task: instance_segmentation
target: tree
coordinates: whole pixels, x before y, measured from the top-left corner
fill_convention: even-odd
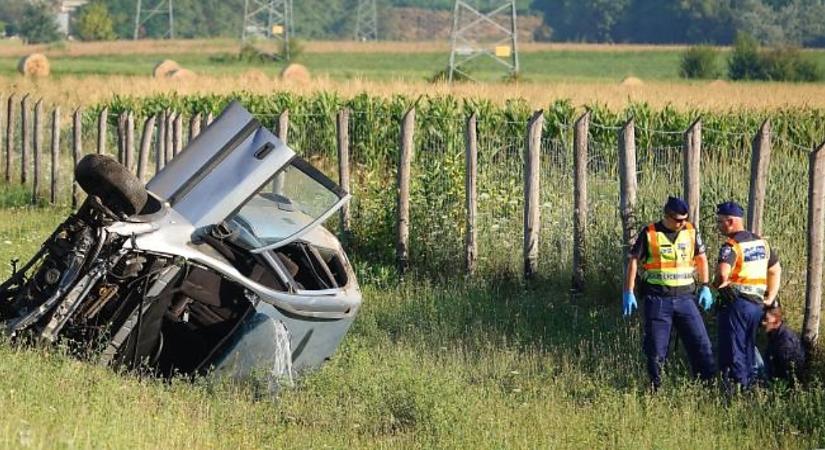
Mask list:
[[[607,42],[615,41],[614,36],[615,27],[623,21],[628,8],[632,0],[541,0],[534,2],[534,7],[541,9],[544,13],[545,23],[551,28],[558,33],[560,38],[568,40]]]
[[[53,5],[43,0],[35,0],[25,6],[18,27],[20,33],[26,42],[34,44],[41,43],[53,42],[60,39],[60,34],[55,17]]]
[[[105,4],[101,1],[96,1],[87,5],[81,9],[76,17],[74,25],[75,31],[80,39],[85,41],[112,40],[116,38],[113,27],[113,21]]]

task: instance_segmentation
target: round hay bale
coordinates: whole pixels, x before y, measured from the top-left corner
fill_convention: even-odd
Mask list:
[[[184,68],[180,68],[169,73],[166,77],[172,79],[187,79],[191,78],[195,76],[194,72]]]
[[[262,71],[257,69],[251,69],[242,74],[241,78],[243,82],[251,84],[264,84],[270,81],[269,77]]]
[[[290,64],[281,71],[280,76],[281,80],[291,82],[301,83],[301,84],[310,82],[310,74],[307,68],[300,64],[294,64]]]
[[[176,62],[170,59],[166,59],[156,65],[153,70],[153,78],[163,78],[168,77],[171,73],[181,69],[180,65]]]
[[[622,86],[640,86],[644,85],[644,82],[640,79],[636,77],[631,76],[624,78],[620,84]]]
[[[29,77],[45,77],[50,75],[50,66],[48,58],[44,54],[35,53],[24,57],[19,61],[18,70],[22,75]]]

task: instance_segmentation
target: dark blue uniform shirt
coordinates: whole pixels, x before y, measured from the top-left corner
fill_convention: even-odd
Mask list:
[[[736,260],[736,255],[730,244],[724,243],[721,247],[718,262],[725,262],[734,267]],[[736,233],[729,237],[740,243],[761,239],[758,235],[746,230],[744,230]],[[778,262],[778,256],[776,252],[772,247],[768,246],[769,248],[768,267],[771,267]]]
[[[725,242],[720,248],[719,254],[718,263],[726,262],[733,268],[736,262],[737,256],[731,245]],[[763,299],[754,295],[742,294],[738,294],[730,288],[727,287],[720,290],[721,298],[725,300],[731,300],[735,297],[740,297],[756,303],[761,303]],[[761,238],[757,235],[747,230],[743,230],[735,233],[729,237],[740,243],[753,241]],[[778,256],[776,251],[769,245],[768,266],[769,268],[778,263]]]
[[[777,378],[786,380],[792,382],[795,375],[798,376],[804,365],[805,357],[799,336],[790,329],[783,322],[778,329],[768,333],[768,343],[765,361],[771,378]]]

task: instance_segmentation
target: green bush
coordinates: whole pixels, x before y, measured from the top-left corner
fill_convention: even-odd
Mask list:
[[[799,48],[783,46],[768,50],[762,49],[754,38],[746,34],[739,34],[728,62],[729,77],[734,80],[754,80],[777,81],[808,82],[822,80],[821,70],[815,62],[805,57]]]
[[[819,68],[815,62],[804,57],[798,48],[790,47],[777,47],[761,55],[761,61],[768,80],[803,82],[811,82],[820,80],[822,76]]]
[[[117,38],[113,27],[113,20],[105,4],[100,1],[95,1],[82,8],[77,17],[74,25],[75,31],[80,39],[86,41],[113,40]]]
[[[751,36],[747,34],[739,33],[736,38],[733,50],[728,61],[728,74],[731,80],[762,80],[767,79],[763,67],[761,60],[760,47],[757,41]]]
[[[688,47],[681,56],[680,69],[680,76],[684,78],[693,79],[709,79],[718,78],[719,74],[718,61],[718,50],[710,46],[702,45]]]
[[[305,45],[303,41],[292,37],[289,41],[289,47],[287,53],[286,41],[282,41],[279,51],[279,55],[285,60],[289,62],[295,62],[301,59],[304,53]]]

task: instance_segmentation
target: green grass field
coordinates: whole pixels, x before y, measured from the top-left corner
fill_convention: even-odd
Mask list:
[[[166,383],[93,366],[59,353],[0,345],[0,448],[341,448],[360,447],[431,448],[809,448],[825,446],[825,389],[817,384],[794,391],[778,386],[727,399],[718,386],[701,386],[688,379],[682,357],[673,358],[663,391],[652,395],[645,387],[639,318],[620,319],[617,299],[597,293],[586,299],[570,299],[560,280],[546,279],[529,286],[505,279],[493,283],[473,279],[438,285],[416,277],[400,282],[389,268],[368,266],[354,258],[364,290],[364,308],[332,362],[272,398],[263,392],[254,381],[243,385],[209,379]],[[67,212],[63,209],[7,207],[0,212],[0,261],[29,256]],[[0,275],[7,276],[10,268],[3,264]]]
[[[461,175],[444,169],[464,166],[460,158],[442,167],[449,150],[434,125],[430,155],[413,166],[430,177],[417,177],[413,197],[413,263],[429,261],[434,267],[400,281],[386,259],[365,253],[391,247],[385,212],[392,208],[394,189],[358,176],[356,224],[370,248],[351,254],[364,292],[364,306],[334,359],[272,398],[253,380],[241,385],[213,379],[158,381],[87,364],[55,351],[17,347],[0,340],[0,448],[342,448],[816,448],[825,446],[825,390],[820,362],[813,383],[796,389],[775,386],[728,398],[719,385],[701,386],[689,378],[681,348],[673,354],[662,392],[648,392],[642,352],[640,315],[622,320],[617,282],[620,272],[613,144],[593,147],[590,193],[592,208],[588,249],[590,287],[585,297],[570,298],[570,162],[561,159],[545,168],[545,184],[540,279],[525,285],[520,279],[520,164],[481,166],[482,187],[508,201],[482,199],[482,276],[467,279],[460,275],[460,239],[443,233],[457,225],[448,213],[461,209]],[[795,205],[803,203],[807,163],[798,154],[776,143],[766,225],[787,269],[783,301],[787,298],[794,328],[799,328],[804,280],[804,213]],[[577,80],[614,83],[628,75],[664,81],[677,80],[678,50],[600,52],[561,50],[523,54],[524,78],[538,83]],[[312,72],[343,80],[351,78],[422,80],[444,66],[446,53],[382,54],[306,53],[303,59]],[[27,207],[30,194],[20,188],[0,190],[0,280],[10,275],[9,259],[29,257],[70,211],[66,208]],[[703,209],[723,199],[745,195],[745,156],[709,147],[703,184]],[[163,55],[52,57],[52,72],[57,75],[120,74],[145,76]],[[678,144],[667,142],[662,161],[640,160],[640,221],[656,216],[664,185],[678,186],[679,164],[666,158],[678,154]],[[200,74],[242,73],[259,65],[215,64],[205,55],[167,55]],[[299,148],[333,136],[309,125],[307,136],[293,132],[291,139]],[[0,76],[15,73],[16,57],[0,57]],[[492,140],[481,145],[518,152],[516,143]],[[437,200],[443,202],[440,217],[420,213]],[[714,214],[708,209],[706,216],[705,230],[710,230]],[[437,270],[454,276],[429,278]],[[714,318],[706,316],[714,340]],[[264,71],[274,75],[281,67],[273,65]],[[712,252],[719,246],[706,234]],[[825,53],[814,54],[825,63]]]
[[[522,53],[520,57],[523,76],[528,81],[548,81],[569,80],[617,82],[629,75],[651,80],[678,80],[679,52],[674,50],[638,51],[613,51],[609,52],[558,50],[551,51]],[[298,61],[306,65],[314,75],[327,75],[333,79],[345,79],[358,77],[376,80],[420,80],[428,78],[446,66],[449,54],[445,53],[386,54],[382,53],[304,53]],[[217,75],[243,72],[253,68],[275,75],[283,68],[281,64],[216,63],[203,54],[175,55],[122,55],[68,57],[62,56],[51,59],[52,73],[57,76],[64,75],[148,75],[156,63],[167,57],[174,59],[196,73]],[[473,74],[483,79],[501,78],[505,74],[502,70],[491,63],[484,63]],[[3,57],[0,61],[0,75],[16,75],[17,58]],[[825,52],[816,52],[816,59],[825,62]]]

